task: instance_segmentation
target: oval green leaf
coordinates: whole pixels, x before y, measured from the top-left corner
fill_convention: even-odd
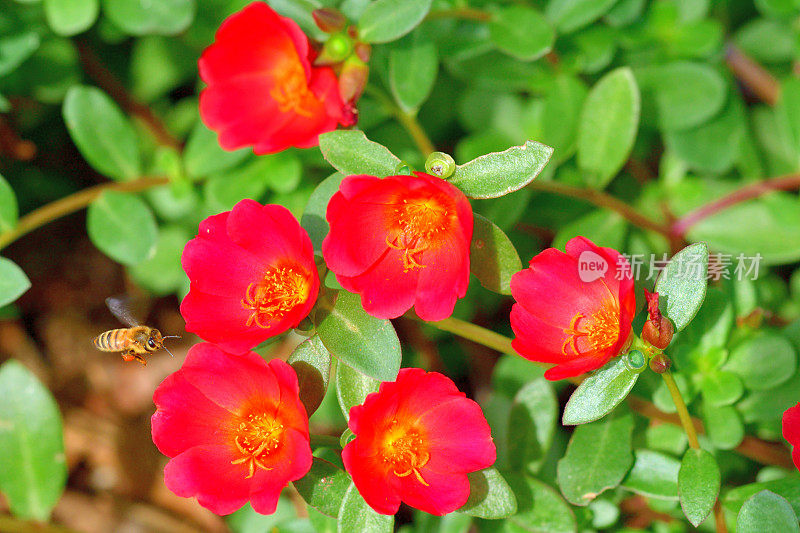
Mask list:
[[[514,493],[502,475],[493,467],[468,474],[470,485],[470,492],[469,499],[457,512],[486,519],[501,519],[514,515],[517,511],[517,503]]]
[[[30,281],[21,268],[12,261],[8,259],[0,257],[0,307],[1,307],[13,302],[28,290],[31,286]]]
[[[731,405],[740,399],[744,390],[742,381],[735,373],[721,370],[703,376],[700,387],[703,396],[703,400],[713,406],[720,406]]]
[[[707,286],[708,254],[708,246],[704,243],[697,243],[686,247],[673,256],[659,276],[655,285],[655,290],[659,295],[659,303],[665,315],[674,323],[677,332],[685,328],[699,310],[705,297]]]
[[[628,409],[621,406],[601,420],[578,426],[573,433],[565,454],[557,463],[557,481],[563,495],[573,505],[586,506],[603,492],[618,486],[630,469],[633,463],[632,445],[633,417]]]
[[[724,507],[734,513],[738,513],[745,502],[754,495],[764,490],[767,490],[775,493],[786,499],[792,507],[795,513],[800,514],[800,474],[795,472],[787,476],[779,479],[762,482],[753,483],[734,488],[727,492],[724,497],[723,501]]]
[[[198,120],[188,139],[183,155],[183,162],[187,175],[192,178],[198,178],[229,169],[244,161],[252,151],[245,148],[233,151],[224,150],[219,145],[216,134],[205,126],[202,121]]]
[[[8,231],[12,229],[16,226],[18,219],[18,206],[16,196],[10,185],[1,174],[0,176],[0,234]]]
[[[572,509],[556,491],[544,483],[536,479],[517,474],[509,476],[508,480],[520,505],[517,513],[507,519],[508,526],[503,530],[511,533],[575,533],[577,529],[576,517]]]
[[[104,253],[116,261],[126,265],[134,265],[147,259],[154,251],[157,243],[158,231],[155,218],[147,205],[134,194],[106,191],[89,205],[87,216],[87,232],[94,245]]]
[[[708,404],[703,404],[702,414],[703,424],[708,438],[713,445],[717,448],[725,450],[731,450],[737,447],[742,441],[745,435],[745,431],[743,423],[739,414],[733,406],[723,406],[715,407]]]
[[[195,0],[103,0],[103,7],[104,13],[114,24],[127,33],[133,35],[159,34],[172,35],[182,32],[192,23],[196,9]]]
[[[645,449],[635,451],[635,459],[633,467],[622,482],[623,487],[636,493],[649,497],[661,499],[678,500],[678,475],[680,467],[680,462],[668,455]]]
[[[457,165],[455,172],[448,181],[457,187],[468,197],[479,199],[483,199],[500,197],[522,188],[538,176],[553,153],[552,148],[538,142],[526,141],[525,145],[512,147],[502,152],[490,153],[479,157],[462,165]]]
[[[331,355],[323,344],[318,335],[313,335],[297,346],[297,347],[286,361],[294,368],[298,378],[300,398],[304,405],[309,417],[315,412],[321,403],[326,393],[329,381],[331,365]]]
[[[4,399],[0,404],[0,451],[4,464],[0,472],[0,490],[5,496],[13,514],[20,518],[47,521],[51,511],[64,490],[67,472],[65,463],[63,434],[61,416],[55,400],[38,379],[17,361],[11,360],[0,366],[0,394]]]
[[[187,229],[182,226],[176,224],[160,228],[155,249],[152,255],[145,260],[133,266],[129,267],[128,271],[132,278],[142,287],[156,295],[165,296],[178,291],[188,279],[181,265],[181,258],[183,250],[186,244],[192,237]]]
[[[550,21],[554,24],[560,33],[570,33],[587,25],[607,13],[617,2],[617,0],[551,0],[547,3],[545,14]]]
[[[795,533],[799,531],[798,518],[787,500],[776,494],[767,490],[763,490],[749,498],[742,506],[737,518],[736,533]]]
[[[747,388],[751,390],[764,390],[773,388],[787,381],[794,375],[797,365],[795,349],[790,341],[781,335],[773,333],[766,333],[752,338],[740,344],[733,349],[724,368],[734,373],[740,377]]]
[[[390,515],[385,515],[377,513],[365,502],[363,498],[358,492],[354,484],[351,484],[345,494],[338,517],[338,533],[345,533],[359,532],[368,533],[390,533],[393,531],[394,517]]]
[[[379,381],[393,381],[398,374],[401,362],[401,349],[398,337],[390,321],[376,318],[369,315],[362,308],[359,296],[340,290],[333,308],[318,310],[315,319],[318,335],[330,353],[354,369]]]
[[[368,5],[362,14],[358,22],[358,29],[360,40],[371,43],[383,43],[395,40],[410,32],[421,22],[430,9],[433,0],[376,0]]]
[[[129,180],[141,175],[140,151],[136,134],[129,120],[109,97],[97,88],[77,85],[71,88],[66,95],[63,106],[63,117],[73,141],[89,164],[102,174],[120,180]]]
[[[324,158],[337,170],[345,176],[363,174],[381,177],[397,174],[401,161],[385,147],[369,140],[361,130],[337,130],[319,135],[319,146]]]
[[[33,54],[40,46],[41,40],[38,34],[33,31],[5,36],[0,39],[0,76],[3,76],[13,71]]]
[[[473,238],[470,247],[470,269],[484,288],[505,295],[511,295],[510,283],[511,277],[522,269],[522,264],[516,249],[508,237],[500,228],[484,217],[475,213],[474,218]]]
[[[563,425],[577,425],[595,421],[601,418],[610,412],[621,402],[625,399],[637,381],[639,374],[629,369],[623,357],[616,357],[581,383],[571,396],[565,407],[562,421]]]
[[[410,113],[415,113],[427,99],[437,78],[439,65],[438,55],[436,44],[431,40],[425,38],[423,33],[416,31],[398,43],[389,51],[389,84],[394,98],[403,110]]]
[[[559,406],[553,387],[550,382],[542,378],[538,378],[526,384],[515,394],[509,415],[507,438],[508,459],[511,468],[517,471],[535,472],[539,470],[546,454],[552,443],[558,418]]]
[[[337,398],[346,420],[349,419],[349,412],[352,407],[363,403],[367,395],[373,392],[377,392],[381,382],[362,373],[339,361],[336,367],[336,388]]]
[[[495,46],[500,50],[522,61],[533,61],[548,53],[552,48],[555,38],[555,31],[545,17],[537,10],[529,7],[518,5],[513,5],[504,8],[494,14],[489,24],[490,38]]]
[[[637,134],[640,112],[640,97],[638,88],[630,68],[624,67],[610,72],[601,78],[590,91],[584,103],[579,122],[577,158],[579,167],[587,174],[586,184],[597,189],[604,189],[622,167],[628,158]]]
[[[45,16],[49,26],[57,34],[64,36],[71,36],[82,32],[90,28],[97,18],[99,11],[99,0],[44,0],[44,6]]]
[[[351,484],[351,478],[346,472],[328,461],[314,457],[311,468],[307,474],[302,478],[293,482],[294,486],[306,503],[326,515],[336,518],[339,514],[340,509],[346,493]]]
[[[321,246],[330,229],[326,217],[328,204],[332,196],[337,192],[344,177],[341,173],[337,172],[322,181],[314,190],[310,196],[304,210],[301,220],[301,225],[308,233],[313,245],[315,253],[321,255]]]
[[[680,503],[685,516],[694,527],[698,527],[706,518],[710,514],[719,493],[721,478],[720,471],[715,458],[707,451],[700,449],[688,449],[683,457],[678,475],[678,491]]]

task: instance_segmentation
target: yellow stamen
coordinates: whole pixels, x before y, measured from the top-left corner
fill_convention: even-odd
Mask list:
[[[238,451],[242,456],[230,462],[235,465],[247,463],[248,467],[248,474],[245,478],[250,478],[254,476],[256,468],[271,470],[264,462],[268,455],[278,448],[282,440],[284,427],[274,416],[256,413],[249,415],[240,422],[234,433],[234,443]]]
[[[246,322],[247,326],[255,325],[262,328],[268,328],[270,320],[277,320],[296,307],[305,303],[308,298],[310,290],[310,284],[306,276],[294,267],[271,268],[260,281],[249,284],[241,304],[245,309],[252,311]]]

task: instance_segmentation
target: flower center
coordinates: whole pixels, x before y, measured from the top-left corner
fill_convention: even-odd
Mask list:
[[[243,307],[252,312],[246,322],[247,326],[256,325],[262,328],[270,327],[268,321],[280,319],[297,306],[303,304],[308,299],[310,287],[306,276],[293,267],[282,267],[269,269],[262,279],[249,285],[242,301]]]
[[[405,272],[415,268],[423,268],[428,265],[419,264],[417,255],[431,247],[431,241],[440,233],[446,230],[448,213],[447,209],[430,200],[419,203],[414,203],[404,199],[402,204],[397,205],[394,209],[395,221],[399,229],[393,240],[386,236],[386,242],[389,247],[400,250],[402,254],[401,258]]]
[[[592,351],[602,351],[612,346],[617,342],[619,334],[619,308],[617,302],[613,301],[606,304],[588,318],[582,313],[577,313],[572,319],[569,327],[563,330],[568,336],[562,346],[562,353],[569,356],[567,348],[571,348],[575,355],[582,355],[577,345],[577,340],[584,336]]]
[[[240,422],[235,432],[234,443],[243,456],[230,462],[234,465],[248,463],[248,474],[246,478],[252,478],[256,468],[271,470],[272,468],[266,466],[263,462],[269,454],[278,448],[283,436],[284,426],[273,416],[262,413],[257,413],[249,415]]]
[[[304,104],[311,96],[304,70],[300,64],[296,62],[290,62],[284,66],[284,68],[277,72],[274,87],[270,90],[270,95],[277,103],[280,111],[284,113],[291,111],[299,115],[307,117],[312,117],[312,112]]]
[[[417,431],[410,429],[398,429],[396,420],[392,420],[390,430],[382,451],[383,461],[391,465],[393,473],[399,477],[405,477],[413,474],[418,481],[424,485],[428,486],[419,469],[425,466],[430,459],[430,455],[426,450],[425,443]]]

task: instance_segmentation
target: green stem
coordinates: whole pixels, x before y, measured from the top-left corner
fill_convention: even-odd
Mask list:
[[[428,13],[426,20],[453,18],[483,22],[489,22],[492,18],[491,14],[487,12],[472,8],[465,7],[463,8],[459,8],[435,10]]]
[[[340,439],[336,437],[327,435],[316,435],[312,434],[310,437],[310,445],[313,447],[325,447],[337,449],[341,449]]]
[[[699,449],[700,446],[695,428],[681,393],[670,371],[667,371],[661,374],[675,404],[680,421],[687,435],[690,446],[694,449]]]
[[[490,348],[502,353],[516,354],[511,345],[511,339],[475,324],[451,317],[440,321],[426,323],[446,332],[452,333],[466,339]]]
[[[4,248],[26,234],[61,217],[71,214],[86,207],[105,191],[109,190],[121,192],[136,192],[159,186],[169,184],[169,179],[165,177],[144,177],[133,181],[107,183],[84,189],[40,207],[20,218],[16,226],[10,230],[0,234],[0,249]]]
[[[382,90],[372,85],[368,85],[365,92],[376,99],[382,105],[397,119],[400,124],[407,132],[425,159],[431,153],[435,151],[435,147],[417,119],[415,114],[408,113],[402,109]]]

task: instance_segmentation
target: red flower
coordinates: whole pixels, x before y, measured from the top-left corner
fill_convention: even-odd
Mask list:
[[[784,439],[788,441],[793,447],[792,459],[795,465],[800,471],[800,403],[786,410],[783,415],[782,422],[782,431]]]
[[[557,364],[545,373],[546,379],[555,380],[578,375],[601,367],[625,348],[631,332],[631,323],[636,307],[633,281],[627,260],[613,249],[599,247],[584,237],[575,237],[566,244],[566,254],[554,248],[546,249],[533,258],[528,269],[516,273],[511,280],[512,295],[516,301],[511,312],[511,324],[516,336],[511,346],[522,356],[533,361]]]
[[[470,270],[469,251],[473,228],[473,218],[471,206],[462,192],[446,181],[417,171],[414,176],[402,175],[379,178],[363,175],[349,177],[342,181],[339,191],[332,198],[326,211],[331,231],[322,244],[323,254],[329,267],[346,290],[360,294],[364,310],[379,318],[396,318],[413,306],[420,318],[432,322],[451,316],[456,300],[466,294]]]
[[[339,122],[346,127],[355,123],[355,116],[351,106],[342,102],[336,76],[330,67],[312,67],[313,51],[306,36],[293,20],[278,15],[264,2],[254,2],[225,20],[216,33],[215,42],[205,50],[199,61],[200,77],[209,85],[200,95],[200,115],[207,126],[218,133],[220,145],[229,150],[252,145],[256,154],[274,153],[292,146],[304,148],[318,145],[318,134],[334,130]]]
[[[345,467],[352,477],[358,491],[375,511],[384,514],[396,514],[401,500],[414,507],[435,515],[443,515],[462,507],[469,497],[470,489],[467,473],[487,468],[495,462],[496,452],[489,427],[479,406],[458,390],[452,381],[443,375],[414,368],[400,369],[396,382],[383,382],[378,392],[368,395],[363,405],[353,407],[350,411],[349,428],[357,436],[345,446],[342,455]]]
[[[274,359],[267,363],[253,351],[237,357],[227,354],[213,344],[201,343],[191,348],[181,369],[166,378],[155,391],[154,400],[157,409],[151,420],[153,441],[161,452],[171,458],[164,471],[165,484],[174,493],[183,497],[196,497],[201,505],[218,514],[231,513],[250,501],[255,511],[264,514],[274,513],[282,489],[290,482],[303,477],[311,467],[312,458],[309,442],[308,417],[299,397],[297,376],[292,368],[282,360]]]
[[[200,225],[198,235],[185,246],[181,262],[191,282],[190,291],[181,304],[181,313],[186,321],[186,329],[232,353],[243,352],[270,338],[298,325],[308,314],[315,303],[319,287],[319,280],[310,239],[287,209],[278,205],[262,205],[252,200],[242,200],[232,210],[205,219]]]

